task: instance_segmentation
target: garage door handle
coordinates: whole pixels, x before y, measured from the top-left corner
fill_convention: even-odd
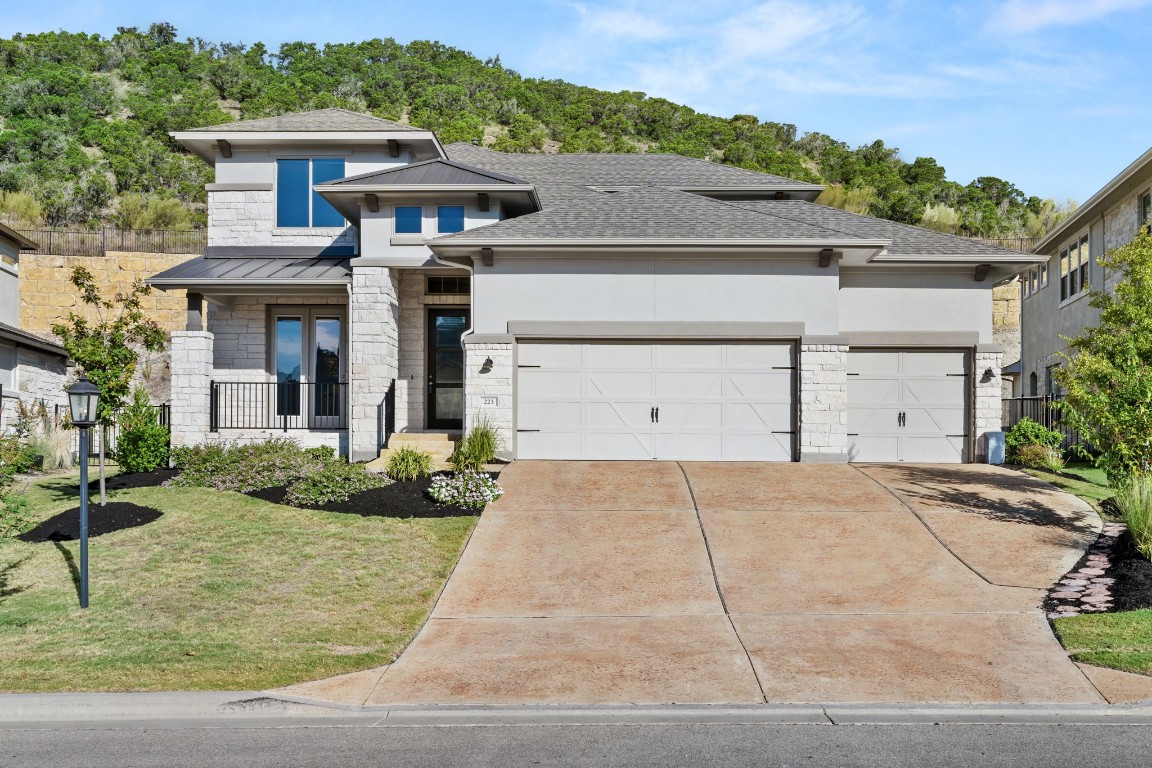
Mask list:
[[[900,412],[898,416],[898,426],[903,427],[906,425],[906,416],[905,412]]]
[[[656,419],[655,413],[656,411],[655,407],[651,407],[650,410],[650,423],[655,423]]]
[[[660,411],[659,407],[655,407],[655,419],[656,423],[659,423],[659,411]]]

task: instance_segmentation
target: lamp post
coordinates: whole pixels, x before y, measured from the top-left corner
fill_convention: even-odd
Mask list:
[[[84,375],[75,384],[67,389],[71,422],[80,430],[79,453],[81,474],[80,480],[80,608],[88,608],[88,475],[89,429],[96,424],[100,390]]]

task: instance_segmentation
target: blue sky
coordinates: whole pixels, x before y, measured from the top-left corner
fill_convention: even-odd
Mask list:
[[[1152,144],[1152,59],[1146,38],[1152,27],[1152,0],[971,0],[964,2],[829,0],[695,0],[439,2],[280,0],[274,3],[203,0],[194,3],[159,0],[54,0],[50,15],[35,3],[7,7],[0,19],[0,36],[54,29],[112,34],[117,26],[143,26],[160,19],[175,24],[182,35],[247,43],[262,41],[272,48],[286,41],[340,42],[390,36],[398,40],[434,39],[486,58],[499,54],[504,65],[526,76],[553,78],[610,90],[639,90],[722,116],[745,113],[826,133],[855,146],[881,137],[910,161],[920,154],[935,157],[955,180],[965,183],[982,174],[1011,180],[1030,195],[1083,201]]]

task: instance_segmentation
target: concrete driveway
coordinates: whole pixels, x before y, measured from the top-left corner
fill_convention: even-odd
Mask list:
[[[291,695],[361,704],[627,704],[813,702],[1028,702],[1105,703],[1103,696],[1062,651],[1039,608],[1044,589],[1070,568],[1099,531],[1100,519],[1080,500],[1018,473],[986,466],[874,466],[645,462],[516,462],[500,476],[507,495],[486,511],[425,627],[392,667],[285,689]]]

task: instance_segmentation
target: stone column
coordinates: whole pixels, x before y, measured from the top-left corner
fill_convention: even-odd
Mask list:
[[[987,462],[986,437],[988,432],[1002,430],[1002,384],[1001,371],[1003,356],[1003,347],[996,344],[983,344],[977,346],[975,354],[974,386],[975,462]]]
[[[501,335],[470,335],[465,337],[465,427],[470,428],[483,420],[496,429],[501,442],[500,458],[511,458],[513,447],[513,395],[514,361],[512,337]]]
[[[804,337],[800,343],[798,364],[800,381],[799,458],[800,462],[848,462],[847,415],[847,369],[848,343],[844,337]]]
[[[213,333],[205,331],[172,331],[171,338],[171,428],[173,446],[190,446],[204,442],[209,435],[210,421],[210,386],[213,370]]]
[[[354,462],[377,458],[384,439],[382,417],[385,398],[397,375],[398,335],[398,308],[396,278],[386,267],[354,267],[349,311],[351,351],[350,380],[350,457]]]

